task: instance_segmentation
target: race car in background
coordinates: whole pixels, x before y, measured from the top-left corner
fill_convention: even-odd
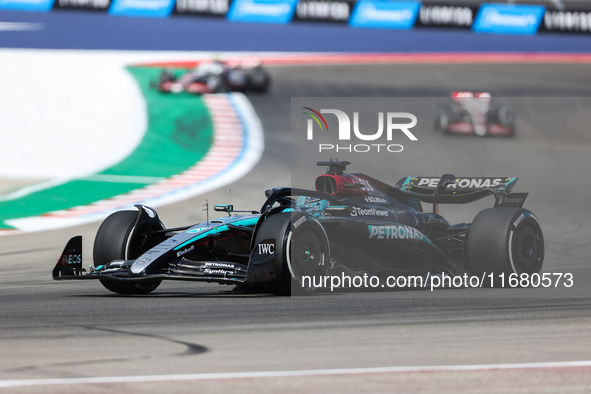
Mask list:
[[[440,177],[404,177],[393,187],[366,175],[344,173],[349,162],[343,161],[318,162],[329,170],[315,179],[316,190],[277,188],[266,190],[267,198],[259,211],[235,211],[231,205],[215,205],[215,211],[226,212],[227,216],[181,227],[166,229],[154,209],[139,204],[136,209],[114,212],[101,224],[94,242],[94,263],[86,275],[82,266],[82,239],[79,235],[68,242],[52,273],[55,280],[99,280],[108,290],[122,294],[146,294],[156,289],[163,280],[199,281],[264,288],[277,294],[289,294],[293,291],[312,290],[305,280],[306,276],[322,277],[326,275],[371,276],[383,278],[389,275],[422,277],[426,280],[436,275],[460,276],[467,272],[479,276],[540,274],[544,257],[544,239],[539,221],[531,211],[522,208],[528,193],[510,193],[518,178],[504,177],[460,178],[447,174]],[[494,195],[495,205],[478,213],[471,224],[451,224],[437,212],[439,203],[464,204],[486,197]],[[422,202],[433,204],[433,212],[423,212]]]
[[[439,107],[437,113],[435,121],[435,126],[436,130],[447,133],[482,136],[488,135],[495,136],[515,136],[515,115],[513,111],[505,106],[493,106],[491,93],[484,92],[476,92],[458,91],[451,93],[451,97],[449,102]]]
[[[158,81],[154,81],[150,84],[161,92],[172,93],[186,92],[195,94],[218,93],[233,91],[246,92],[250,91],[264,93],[269,89],[271,79],[267,70],[263,68],[261,59],[251,58],[244,59],[214,60],[201,63],[192,70],[178,73],[173,67],[162,70]]]

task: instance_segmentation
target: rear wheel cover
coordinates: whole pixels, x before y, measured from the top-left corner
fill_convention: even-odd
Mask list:
[[[543,248],[539,234],[529,225],[524,225],[511,235],[511,249],[510,253],[511,263],[515,272],[522,273],[534,273],[538,272],[538,267],[540,259],[543,254]]]

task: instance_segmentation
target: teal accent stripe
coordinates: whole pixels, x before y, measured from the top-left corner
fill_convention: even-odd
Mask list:
[[[174,248],[174,250],[177,250],[194,242],[198,240],[203,238],[211,233],[216,233],[222,231],[220,228],[223,228],[223,230],[227,230],[228,229],[226,225],[224,225],[219,227],[208,230],[196,236],[185,242]]]
[[[408,188],[404,186],[408,183],[409,183],[412,178],[413,177],[407,177],[403,184],[402,183],[401,189],[406,189]]]
[[[226,224],[221,226],[213,228],[202,233],[201,233],[185,242],[181,244],[174,248],[175,251],[182,248],[213,233],[217,233],[229,230]],[[230,224],[246,227],[250,227],[254,226],[258,222],[258,218],[249,218],[247,219],[239,220]]]

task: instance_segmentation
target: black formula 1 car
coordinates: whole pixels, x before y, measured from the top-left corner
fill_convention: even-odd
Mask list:
[[[233,91],[246,92],[250,91],[264,93],[269,89],[271,78],[259,59],[247,59],[223,61],[216,60],[199,64],[195,69],[179,73],[172,68],[162,70],[158,81],[151,82],[152,87],[156,87],[160,92],[173,93],[187,92],[196,94],[219,93]]]
[[[226,212],[227,216],[180,228],[165,228],[154,209],[138,205],[136,210],[114,212],[101,224],[94,242],[94,265],[87,274],[82,267],[81,236],[70,239],[53,272],[54,280],[97,279],[110,291],[122,294],[146,294],[156,289],[162,280],[204,281],[265,288],[278,294],[289,294],[293,290],[313,290],[303,278],[335,274],[384,276],[389,275],[460,275],[470,271],[472,275],[540,274],[544,256],[544,241],[539,221],[533,213],[522,207],[528,193],[510,193],[518,178],[503,177],[460,178],[447,174],[439,178],[405,177],[393,187],[364,174],[344,173],[349,162],[330,161],[317,163],[328,168],[327,173],[316,177],[316,190],[277,188],[266,191],[267,197],[260,211],[234,214],[232,205],[215,205],[215,211]],[[491,195],[495,197],[495,206],[478,213],[471,224],[461,223],[452,225],[438,213],[438,203],[468,203]],[[433,212],[423,212],[423,203],[433,204]]]
[[[487,135],[494,136],[515,136],[515,115],[513,111],[505,106],[492,106],[492,96],[486,92],[464,92],[452,92],[450,102],[439,107],[435,121],[435,129],[447,133],[483,136]]]

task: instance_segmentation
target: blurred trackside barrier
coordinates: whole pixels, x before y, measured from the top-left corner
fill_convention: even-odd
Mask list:
[[[487,3],[476,0],[425,0],[421,1],[409,0],[0,0],[0,10],[21,10],[43,12],[67,9],[101,12],[116,16],[145,17],[156,17],[163,18],[182,15],[220,18],[224,18],[230,22],[273,23],[279,24],[305,22],[348,24],[354,28],[411,29],[437,28],[470,29],[478,33],[507,34],[536,34],[542,32],[591,33],[591,2],[564,0],[525,0],[517,3]]]

